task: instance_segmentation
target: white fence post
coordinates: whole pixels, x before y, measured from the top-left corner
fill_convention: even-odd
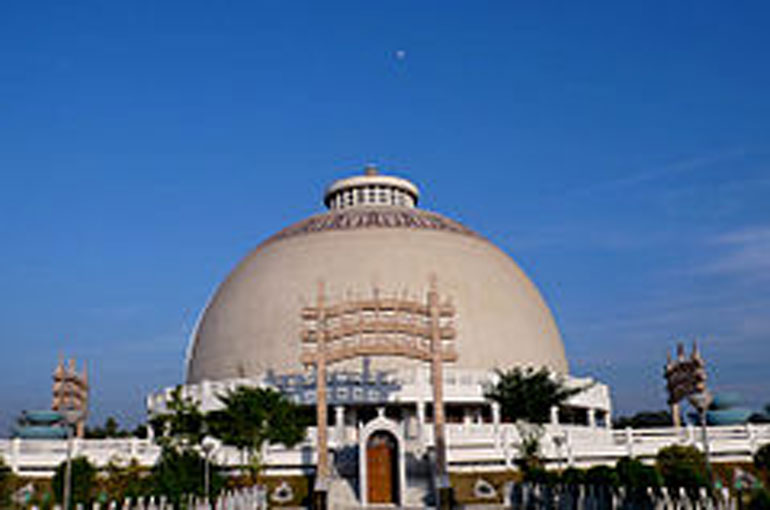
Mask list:
[[[628,457],[633,458],[634,456],[634,444],[633,446],[634,439],[634,435],[633,428],[629,427],[625,427],[625,436],[626,450]]]

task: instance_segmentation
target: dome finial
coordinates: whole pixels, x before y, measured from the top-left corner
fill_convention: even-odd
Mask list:
[[[343,209],[351,207],[366,207],[370,206],[385,207],[415,207],[419,198],[419,190],[414,184],[403,178],[381,174],[374,164],[368,163],[364,168],[364,175],[358,175],[335,181],[326,191],[324,195],[324,204],[331,209]]]

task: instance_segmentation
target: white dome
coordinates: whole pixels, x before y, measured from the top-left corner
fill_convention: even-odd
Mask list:
[[[566,374],[567,363],[560,335],[550,312],[535,286],[510,257],[484,238],[448,218],[413,207],[418,197],[417,188],[400,178],[390,189],[384,179],[370,171],[366,176],[339,181],[329,188],[324,201],[333,209],[290,226],[262,243],[237,266],[216,292],[205,309],[193,335],[187,369],[187,383],[264,375],[267,371],[294,372],[302,370],[300,359],[301,308],[314,303],[319,280],[324,282],[329,301],[371,296],[374,287],[383,295],[404,295],[425,298],[431,276],[435,275],[440,295],[450,298],[456,309],[456,367],[485,370],[519,365],[544,366]],[[392,368],[411,364],[406,360],[375,360],[374,367]],[[367,177],[374,187],[367,190]]]

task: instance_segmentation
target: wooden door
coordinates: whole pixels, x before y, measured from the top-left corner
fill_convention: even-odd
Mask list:
[[[368,440],[367,451],[367,476],[368,498],[368,503],[394,503],[394,479],[395,445],[393,440],[387,434],[375,434]]]

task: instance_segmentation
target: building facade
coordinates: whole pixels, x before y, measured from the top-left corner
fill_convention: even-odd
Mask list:
[[[474,426],[500,430],[503,425],[498,406],[485,398],[485,390],[496,382],[496,371],[519,367],[546,368],[570,386],[586,387],[559,409],[553,408],[551,423],[607,432],[612,405],[606,384],[570,377],[562,340],[550,310],[537,289],[510,256],[481,235],[453,219],[419,208],[420,191],[412,182],[367,168],[364,174],[335,181],[322,196],[327,211],[291,225],[264,241],[242,260],[207,302],[189,342],[185,391],[209,411],[220,405],[218,395],[241,384],[275,387],[300,405],[315,406],[319,395],[317,373],[325,373],[322,398],[329,408],[319,419],[328,422],[331,431],[313,429],[310,434],[321,434],[320,445],[332,445],[331,471],[335,476],[351,479],[352,499],[362,503],[413,503],[427,491],[442,454],[435,438],[448,426]],[[464,446],[454,441],[445,462],[449,470],[490,469],[489,461],[459,460],[450,452]],[[328,344],[330,366],[310,363],[309,351],[322,336]],[[437,321],[442,321],[432,341],[427,301],[432,288],[439,297]],[[149,413],[163,413],[171,388],[148,397]],[[431,361],[435,348],[446,351],[439,375]],[[317,310],[315,302],[325,303],[322,333]],[[434,406],[437,384],[441,387],[443,406]],[[312,450],[325,466],[323,447]],[[317,324],[308,329],[307,321],[314,316]]]

